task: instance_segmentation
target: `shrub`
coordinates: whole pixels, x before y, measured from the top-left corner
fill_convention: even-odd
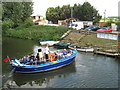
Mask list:
[[[109,19],[107,22],[106,21],[104,26],[106,27],[107,26],[111,26],[111,23],[115,23],[113,19]]]
[[[27,28],[33,25],[34,25],[34,24],[31,18],[26,19],[25,22],[19,27],[23,27]]]
[[[120,30],[120,21],[116,22],[117,26],[117,29]]]
[[[5,35],[8,36],[20,38],[24,39],[28,39],[41,40],[59,40],[60,38],[69,28],[65,27],[50,26],[45,25],[47,26],[41,25],[32,25],[34,26],[30,26],[27,28],[22,27],[18,27],[15,29],[10,29],[6,31]]]
[[[14,22],[12,20],[6,19],[8,20],[4,20],[2,23],[2,28],[3,30],[7,30],[13,27],[14,26]]]

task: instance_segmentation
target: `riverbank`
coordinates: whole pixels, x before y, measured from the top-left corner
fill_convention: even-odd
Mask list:
[[[41,25],[34,25],[26,28],[24,27],[18,27],[14,29],[10,29],[5,31],[3,35],[5,36],[18,38],[25,39],[40,40],[59,40],[62,35],[66,32],[68,32],[66,31],[70,29],[67,27],[61,27],[55,26]]]
[[[67,37],[62,40],[62,41],[67,42],[69,42],[77,46],[86,47],[96,47],[94,51],[94,53],[100,54],[104,53],[102,54],[107,55],[109,54],[109,56],[118,56],[118,42],[117,40],[113,40],[107,39],[97,38],[97,32],[92,32],[80,31],[72,30]],[[98,53],[101,52],[103,53]]]

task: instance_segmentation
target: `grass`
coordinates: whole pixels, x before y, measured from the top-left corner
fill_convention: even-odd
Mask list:
[[[117,40],[104,39],[98,38],[97,39],[97,34],[93,33],[95,34],[91,34],[87,35],[80,39],[81,36],[83,36],[83,33],[74,32],[74,31],[70,33],[69,36],[68,36],[62,41],[70,42],[77,45],[82,46],[93,46],[97,47],[102,48],[103,51],[108,50],[118,50],[117,46],[114,45],[117,45]]]
[[[69,28],[65,27],[50,26],[44,25],[34,25],[32,26],[31,26],[27,28],[24,27],[20,27],[20,26],[14,29],[5,30],[7,31],[3,34],[6,36],[19,38],[24,39],[40,40],[59,40],[60,38]]]

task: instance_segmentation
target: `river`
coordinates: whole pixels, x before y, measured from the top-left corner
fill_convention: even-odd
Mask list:
[[[12,88],[118,88],[118,65],[120,64],[120,60],[119,62],[118,59],[110,57],[99,55],[98,55],[91,53],[78,52],[77,56],[76,57],[75,62],[67,66],[57,70],[42,73],[30,74],[16,74],[12,73],[12,69],[10,67],[8,61],[7,63],[5,62],[2,63],[2,76],[3,80],[2,81],[3,87]],[[31,40],[26,40],[11,38],[4,37],[3,39],[2,50],[2,56],[3,60],[6,56],[8,56],[12,59],[23,57],[25,55],[32,53],[36,54],[36,52],[38,48],[42,48],[44,52],[44,49],[45,47],[39,45],[39,42]],[[53,47],[49,47],[51,51],[52,50],[56,50],[57,49]]]

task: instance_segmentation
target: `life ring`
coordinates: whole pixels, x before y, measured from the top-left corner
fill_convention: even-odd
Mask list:
[[[53,53],[51,53],[47,56],[49,57],[49,61],[54,61],[56,57],[57,56]]]

